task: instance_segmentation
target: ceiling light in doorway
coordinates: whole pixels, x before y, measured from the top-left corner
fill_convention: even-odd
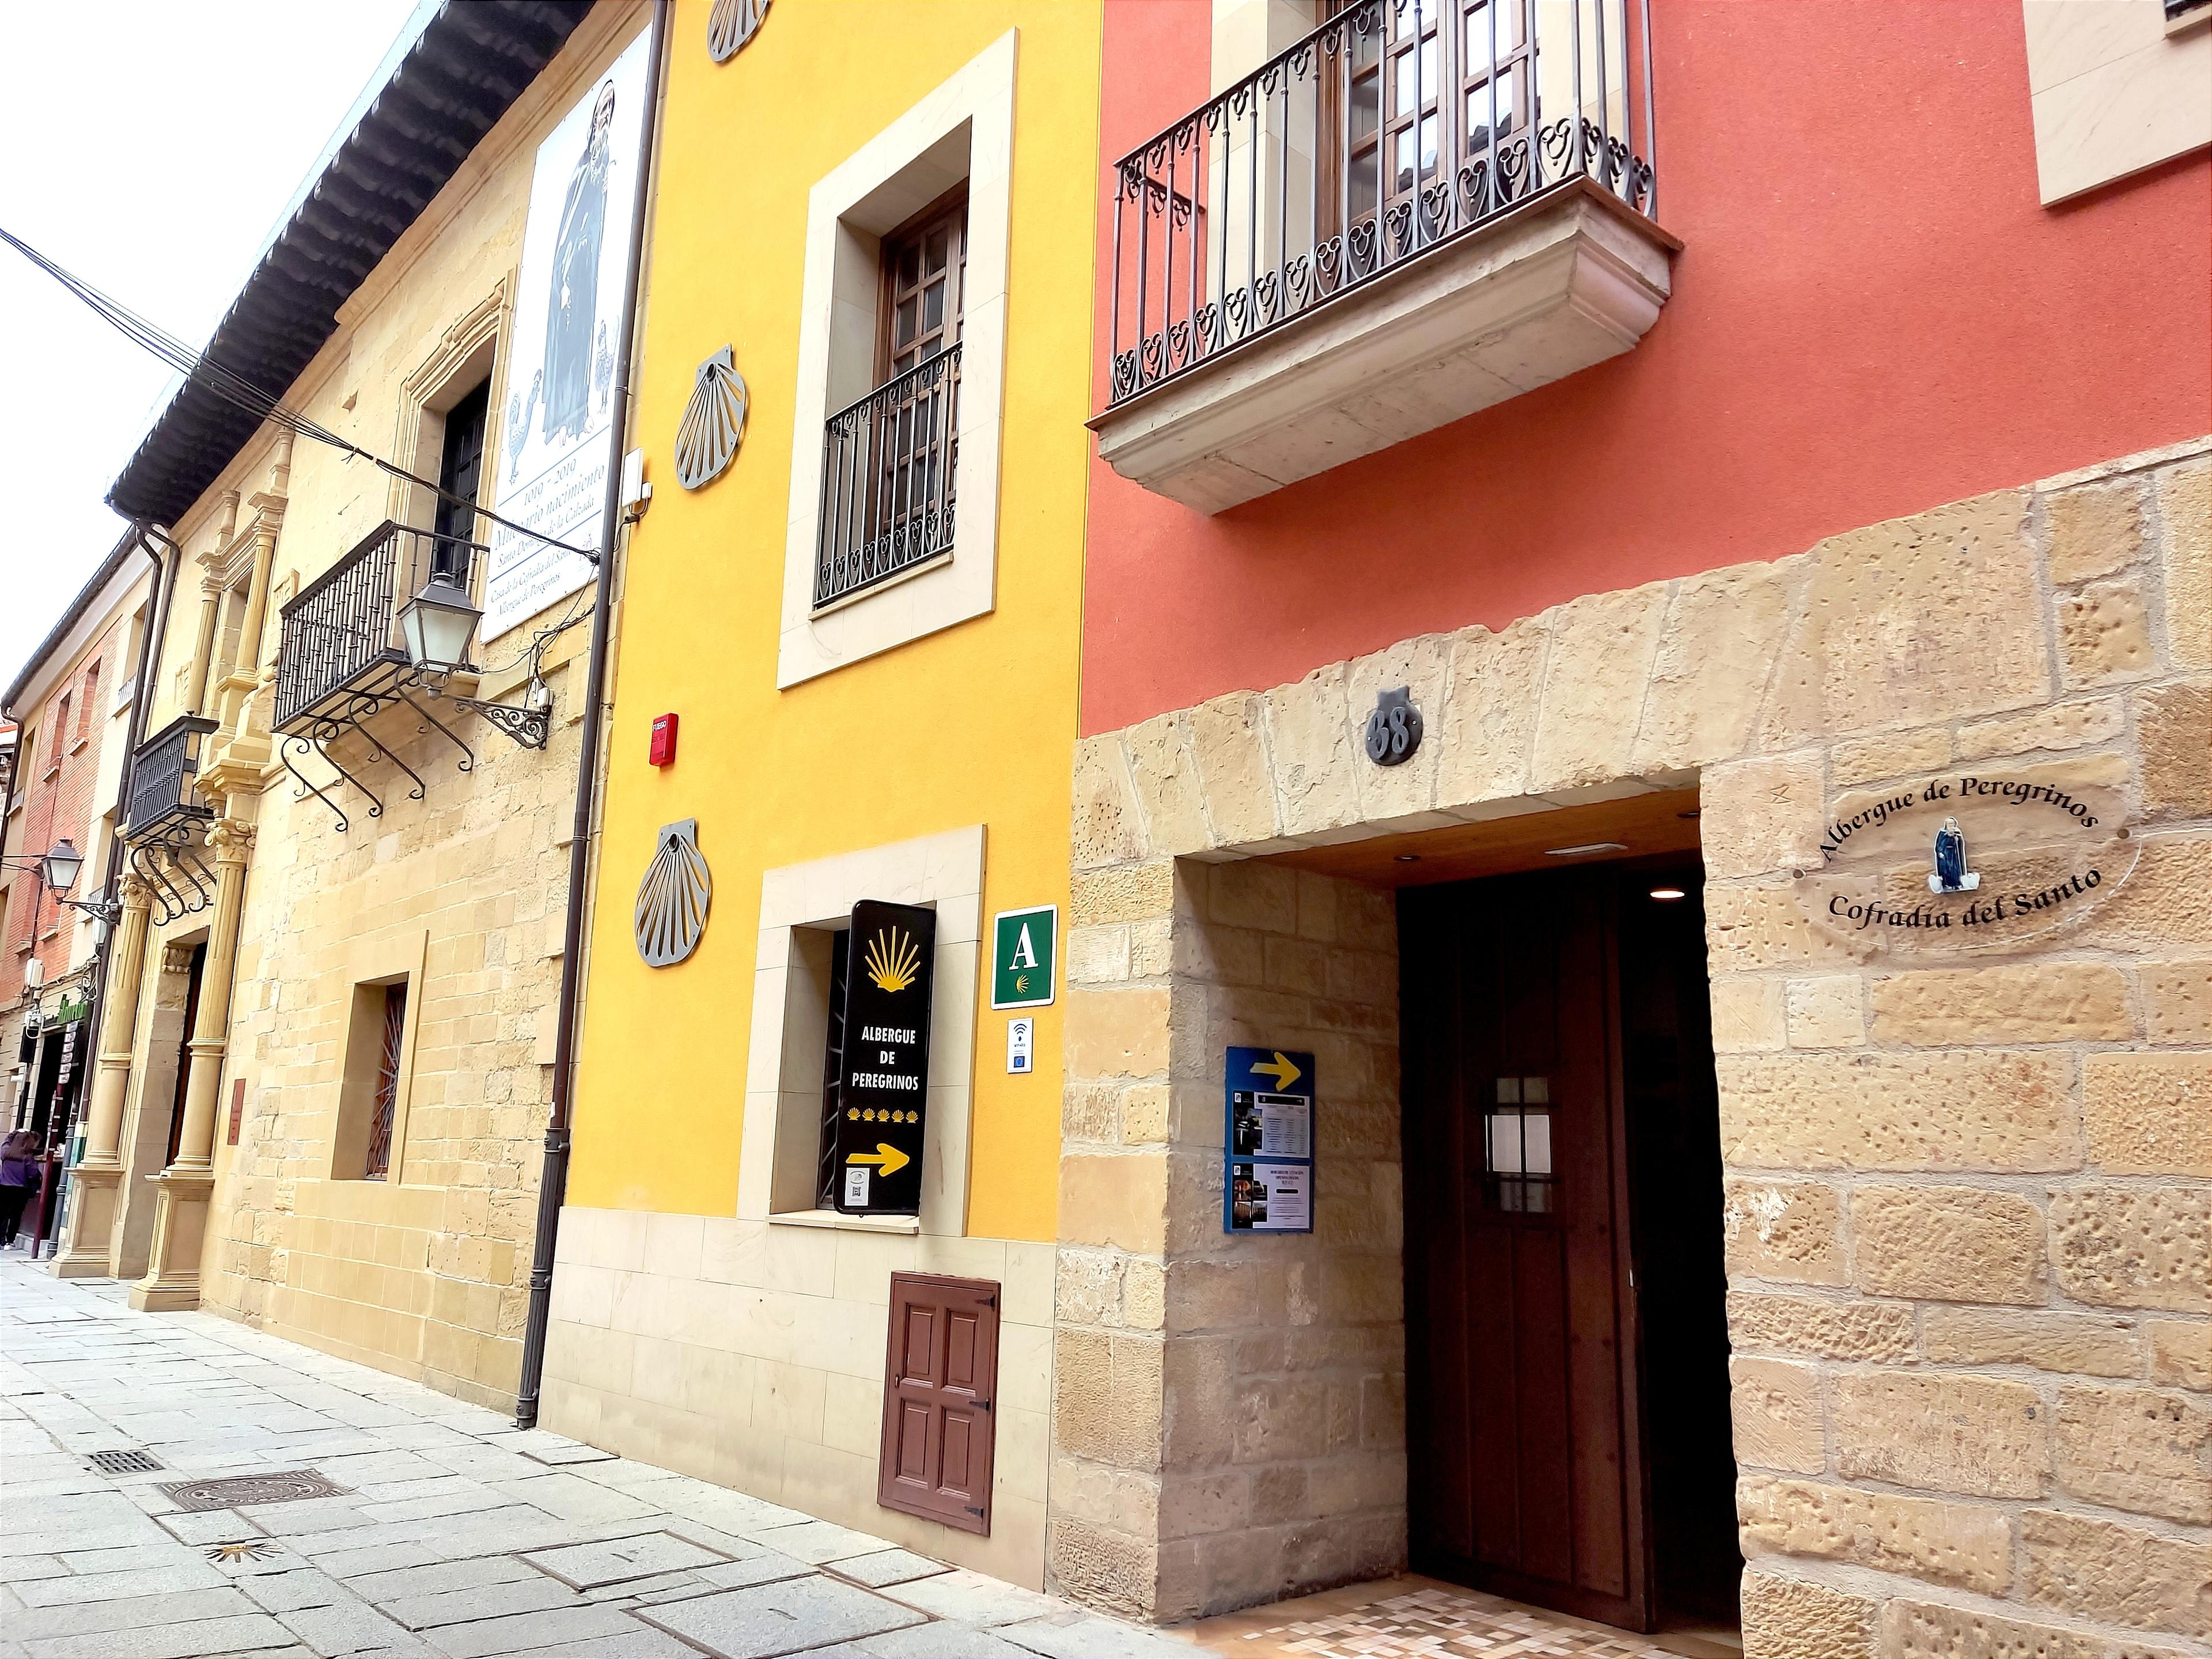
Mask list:
[[[1674,887],[1661,886],[1650,890],[1649,896],[1654,900],[1664,902],[1679,901],[1686,896],[1685,890]]]
[[[1608,841],[1547,849],[1547,856],[1563,857],[1581,857],[1628,850],[1626,844]]]

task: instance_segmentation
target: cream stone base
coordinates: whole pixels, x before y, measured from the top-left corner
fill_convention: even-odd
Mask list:
[[[118,1209],[124,1171],[118,1161],[100,1164],[82,1163],[71,1171],[72,1194],[67,1230],[61,1250],[47,1269],[56,1277],[64,1279],[106,1277],[111,1274],[110,1249]]]
[[[1051,1386],[1054,1248],[1050,1243],[842,1230],[769,1221],[571,1207],[562,1210],[541,1410],[542,1425],[621,1454],[721,1484],[1035,1589],[1043,1582]],[[986,1538],[879,1507],[876,1500],[891,1272],[936,1273],[995,1281],[1002,1286],[991,1533]]]
[[[171,1170],[156,1177],[157,1205],[151,1261],[147,1276],[131,1286],[130,1305],[141,1311],[165,1311],[196,1309],[201,1298],[200,1262],[214,1179],[212,1173],[179,1173]]]

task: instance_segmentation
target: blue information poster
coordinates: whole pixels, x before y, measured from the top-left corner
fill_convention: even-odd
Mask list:
[[[1315,1060],[1311,1052],[1232,1046],[1226,1050],[1224,1131],[1227,1176],[1224,1186],[1224,1227],[1228,1233],[1310,1232],[1313,1228]]]

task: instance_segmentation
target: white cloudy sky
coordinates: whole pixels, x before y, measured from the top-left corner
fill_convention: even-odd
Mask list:
[[[12,66],[0,102],[0,225],[172,333],[201,345],[234,295],[278,216],[414,10],[412,0],[34,0],[7,8],[8,59]],[[9,249],[0,244],[0,495],[13,509],[0,538],[0,689],[4,689],[125,528],[102,499],[157,409],[170,373]]]

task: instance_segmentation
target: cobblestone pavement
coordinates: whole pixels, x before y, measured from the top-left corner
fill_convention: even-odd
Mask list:
[[[610,1455],[374,1370],[204,1314],[137,1315],[112,1281],[59,1283],[12,1253],[0,1265],[0,1659],[167,1659],[544,1656],[625,1659],[664,1656],[876,1656],[883,1659],[1192,1659],[1193,1647],[731,1491]],[[103,1472],[94,1453],[149,1453],[157,1468]],[[252,1478],[256,1488],[195,1492],[190,1484]]]

